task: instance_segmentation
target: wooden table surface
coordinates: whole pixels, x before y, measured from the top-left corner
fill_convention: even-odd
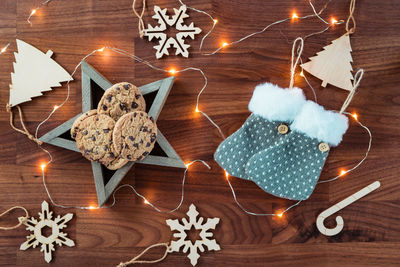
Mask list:
[[[397,0],[359,1],[356,5],[357,30],[351,37],[353,62],[353,69],[364,68],[366,73],[357,93],[348,110],[359,114],[359,119],[370,128],[373,135],[373,144],[369,157],[361,167],[337,181],[317,186],[311,197],[280,218],[248,216],[235,204],[221,168],[213,160],[213,153],[221,140],[217,132],[206,119],[194,112],[196,96],[204,82],[198,72],[190,71],[179,74],[157,124],[186,163],[197,158],[205,160],[212,166],[211,171],[200,164],[191,166],[188,173],[184,202],[180,210],[172,214],[161,214],[153,210],[127,188],[116,193],[116,205],[110,209],[92,210],[64,209],[50,206],[56,214],[75,213],[65,231],[76,243],[75,247],[56,247],[51,266],[114,266],[136,255],[147,246],[171,240],[172,234],[164,219],[183,217],[192,202],[204,217],[220,217],[221,221],[214,233],[222,251],[202,253],[198,266],[400,266],[400,165],[400,100],[399,93],[400,71],[400,15]],[[4,108],[0,116],[0,210],[16,205],[26,206],[32,216],[37,216],[42,201],[48,199],[41,180],[39,163],[48,159],[36,144],[11,129],[5,108],[9,95],[8,87],[13,66],[16,38],[26,41],[43,51],[53,50],[55,60],[71,72],[84,55],[105,45],[124,49],[162,68],[174,67],[180,69],[191,66],[202,68],[207,76],[209,84],[201,99],[201,108],[229,135],[239,128],[249,114],[247,105],[255,85],[267,81],[286,87],[289,83],[291,42],[297,37],[321,30],[325,27],[317,18],[280,24],[261,34],[228,48],[213,56],[203,56],[198,49],[201,38],[211,26],[209,18],[191,10],[189,19],[204,30],[195,40],[190,40],[190,59],[174,56],[156,60],[153,44],[139,38],[137,28],[138,21],[131,11],[131,0],[52,1],[32,18],[32,27],[25,21],[31,10],[40,0],[0,0],[0,46],[12,42],[7,52],[0,56],[0,106]],[[233,41],[274,21],[289,16],[293,8],[301,15],[313,13],[307,1],[271,0],[195,0],[186,3],[211,13],[219,21],[215,30],[205,42],[203,51],[210,51],[218,47],[223,40]],[[77,153],[46,145],[55,158],[47,170],[47,180],[50,192],[57,203],[88,206],[96,204],[96,195],[90,164]],[[137,164],[121,182],[131,184],[154,204],[164,209],[173,209],[180,200],[182,170]],[[87,60],[112,82],[129,81],[139,86],[168,76],[125,57],[106,51]],[[352,120],[341,145],[332,150],[321,175],[321,180],[336,176],[341,168],[349,169],[361,159],[367,148],[368,134]],[[48,266],[39,248],[20,251],[19,247],[29,233],[22,227],[14,230],[0,232],[0,266]],[[344,220],[344,229],[337,236],[327,237],[319,233],[315,224],[316,217],[320,212],[376,180],[381,181],[381,188],[339,212]],[[239,200],[245,208],[255,212],[274,212],[294,203],[268,195],[251,182],[231,177]],[[66,85],[22,105],[27,126],[32,131],[66,95]],[[71,85],[71,99],[40,130],[41,135],[79,113],[81,108],[80,71]],[[322,88],[318,79],[308,76],[316,91],[319,103],[330,109],[339,109],[347,93],[331,86]],[[303,57],[304,61],[345,32],[344,25],[339,25],[322,34],[306,39]],[[322,16],[328,20],[332,15],[339,19],[347,19],[349,1],[333,0]],[[170,8],[180,6],[177,0],[148,0],[144,21],[156,25],[151,18],[154,4]],[[173,253],[157,266],[191,266],[185,254]],[[22,213],[16,211],[1,219],[1,225],[12,225]],[[310,100],[312,92],[301,77],[295,80]],[[155,249],[146,258],[158,258],[163,251]],[[314,1],[318,11],[326,1]],[[328,227],[335,224],[333,215],[327,222]]]

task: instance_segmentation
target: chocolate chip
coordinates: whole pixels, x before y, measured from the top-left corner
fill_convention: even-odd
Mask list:
[[[150,116],[150,120],[154,123],[154,118]]]
[[[122,89],[119,87],[117,87],[116,90],[119,91]]]
[[[99,121],[99,118],[97,116],[96,121]]]
[[[127,155],[127,159],[130,160],[132,159],[131,155]]]
[[[135,97],[137,99],[138,99],[142,96],[140,94],[136,94]]]
[[[144,157],[140,156],[136,159],[139,161],[143,159],[142,158]]]
[[[133,102],[131,106],[131,107],[135,109],[139,107],[139,105],[135,102]]]
[[[108,129],[103,129],[104,134],[105,133],[107,133],[111,130],[107,128]]]
[[[136,144],[133,144],[133,148],[134,147],[138,149],[139,148],[139,144],[138,143],[134,143]]]
[[[136,111],[135,113],[134,111],[133,116],[136,117],[137,115]]]
[[[126,108],[125,104],[123,103],[122,102],[119,106],[121,110],[125,110]]]
[[[100,132],[96,130],[96,134],[99,135],[100,135]]]
[[[112,98],[111,94],[110,96],[109,94],[106,98],[107,101],[110,102],[111,102]]]
[[[140,129],[140,131],[145,132],[147,132],[147,127],[146,126],[142,126]]]
[[[127,90],[131,89],[130,88],[130,85],[128,84],[124,84],[123,87]]]
[[[129,136],[129,139],[132,141],[134,141],[134,137],[133,136]]]
[[[125,149],[129,149],[129,145],[127,144],[125,144]]]
[[[107,151],[108,150],[108,146],[106,144],[104,147],[104,151]]]
[[[88,131],[86,129],[84,132],[83,130],[83,135],[87,135],[88,133]]]
[[[150,153],[146,151],[147,152],[145,152],[141,155],[146,156]]]
[[[150,147],[151,144],[148,142],[146,145],[146,147]]]
[[[72,136],[74,139],[76,137],[76,133],[73,133]]]
[[[96,139],[94,135],[92,135],[92,139],[91,137],[92,141],[96,141]]]
[[[115,154],[112,152],[110,152],[109,155],[110,158],[115,158]]]
[[[102,105],[102,109],[105,111],[109,108],[105,105]]]

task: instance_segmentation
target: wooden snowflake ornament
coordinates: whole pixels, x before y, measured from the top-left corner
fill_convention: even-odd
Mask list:
[[[221,249],[220,248],[215,239],[210,239],[213,235],[213,233],[207,232],[211,229],[215,229],[220,220],[219,218],[208,218],[206,222],[203,225],[204,218],[202,217],[196,218],[199,214],[196,209],[195,205],[191,204],[187,213],[189,220],[188,222],[184,217],[181,224],[178,219],[173,220],[171,219],[166,220],[166,222],[170,227],[172,231],[177,231],[179,232],[172,235],[179,240],[175,241],[171,241],[170,248],[170,252],[179,252],[180,248],[183,247],[183,254],[190,250],[188,256],[187,256],[190,260],[192,265],[195,266],[200,256],[198,251],[203,252],[205,251],[203,246],[207,247],[209,251],[213,250],[217,251]],[[187,235],[185,231],[189,231],[193,227],[197,230],[201,230],[199,235],[202,240],[196,240],[194,244],[189,240],[186,239]]]
[[[41,243],[41,250],[44,254],[45,261],[49,263],[52,259],[52,253],[55,249],[54,247],[54,243],[58,244],[59,246],[66,245],[70,247],[75,246],[74,241],[68,238],[66,233],[61,232],[60,230],[66,227],[66,223],[72,219],[73,215],[72,213],[68,213],[62,217],[60,215],[53,219],[52,218],[53,212],[49,211],[49,206],[47,202],[43,200],[42,207],[42,212],[39,212],[39,220],[32,217],[23,223],[28,227],[26,229],[34,233],[30,234],[32,235],[27,236],[27,240],[20,246],[20,250],[25,250],[31,247],[35,248],[37,246]],[[52,228],[51,234],[47,237],[42,234],[42,229],[46,227]]]
[[[200,33],[201,29],[194,26],[193,22],[189,25],[184,25],[184,19],[190,17],[186,12],[187,8],[184,4],[178,9],[173,8],[175,14],[170,17],[167,13],[167,9],[162,9],[158,6],[154,5],[154,14],[152,18],[158,21],[159,25],[153,27],[149,24],[147,29],[143,29],[144,36],[147,36],[150,42],[154,38],[159,40],[159,44],[153,47],[156,49],[156,58],[158,59],[165,55],[169,55],[168,49],[172,46],[176,49],[176,55],[181,55],[187,58],[189,55],[188,49],[191,45],[186,44],[184,39],[188,37],[194,39],[195,35]],[[174,27],[178,32],[175,37],[167,37],[166,31],[168,27]]]
[[[318,52],[316,56],[310,58],[310,61],[301,65],[302,68],[314,76],[322,80],[322,86],[326,87],[327,83],[345,90],[351,91],[353,87],[352,80],[353,80],[352,71],[352,64],[351,47],[349,34],[346,34],[331,42],[333,43],[324,47],[323,51]]]

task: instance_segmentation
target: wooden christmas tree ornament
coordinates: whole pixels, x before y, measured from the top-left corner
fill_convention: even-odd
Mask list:
[[[45,54],[31,45],[23,41],[16,39],[18,50],[19,51],[14,53],[15,56],[14,71],[11,75],[11,79],[9,103],[10,107],[32,100],[32,97],[41,96],[43,92],[52,90],[52,87],[57,87],[61,86],[60,82],[64,82],[74,80],[69,73],[50,57],[54,54],[50,49]]]
[[[352,71],[352,63],[350,39],[349,34],[345,34],[334,41],[329,45],[324,47],[324,50],[320,52],[315,56],[310,58],[310,61],[301,65],[302,68],[314,76],[322,80],[322,86],[326,87],[327,83],[345,90],[351,91],[353,87],[352,80],[353,80]]]
[[[181,168],[186,169],[185,164],[158,128],[157,139],[157,143],[166,156],[149,155],[143,160],[135,162],[130,162],[115,172],[107,183],[105,180],[105,170],[101,163],[95,162],[91,162],[99,206],[102,206],[111,195],[120,182],[125,176],[135,163],[163,166]],[[95,103],[92,88],[93,82],[99,86],[104,91],[111,87],[112,83],[105,78],[97,71],[83,60],[81,67],[82,71],[82,112],[72,118],[39,138],[40,141],[70,150],[81,153],[78,149],[74,140],[65,137],[66,133],[69,137],[69,132],[75,120],[84,113],[96,107],[98,103]],[[172,87],[174,80],[174,76],[144,85],[138,88],[144,96],[153,92],[157,92],[153,102],[147,113],[157,120]]]

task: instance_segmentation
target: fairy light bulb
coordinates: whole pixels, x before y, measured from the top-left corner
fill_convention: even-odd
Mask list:
[[[172,75],[175,75],[177,73],[176,69],[172,68],[170,68],[168,72]]]
[[[42,171],[44,171],[46,167],[46,164],[42,163],[40,166]]]
[[[146,199],[144,199],[144,204],[149,204],[149,201]]]
[[[103,47],[99,49],[96,51],[103,52],[105,48],[105,47]]]
[[[37,11],[37,9],[33,9],[31,12],[30,16],[34,15]]]
[[[197,112],[200,112],[198,107],[196,105],[195,112],[199,113]]]
[[[296,12],[293,12],[292,15],[292,20],[298,19],[299,17]]]
[[[94,206],[89,206],[89,209],[92,210],[93,210],[97,208]]]
[[[52,108],[55,110],[56,110],[60,107],[57,105],[56,105]]]
[[[229,174],[226,170],[225,172],[225,176],[227,180],[229,178]]]
[[[346,174],[348,172],[346,170],[342,169],[340,172],[340,176],[342,176]]]
[[[304,75],[303,69],[300,73],[301,78],[302,77],[306,77]]]
[[[352,113],[352,117],[356,120],[358,120],[358,114],[356,113]]]
[[[218,20],[217,19],[213,19],[214,24],[217,24],[218,22]]]
[[[280,219],[283,215],[282,211],[281,213],[278,213],[277,215]]]
[[[2,48],[0,52],[0,54],[4,53],[7,49],[8,46],[6,46]]]
[[[331,18],[331,24],[333,24],[333,25],[337,23],[338,22],[335,18]]]
[[[229,45],[227,42],[223,42],[222,45],[222,47],[225,47]]]

